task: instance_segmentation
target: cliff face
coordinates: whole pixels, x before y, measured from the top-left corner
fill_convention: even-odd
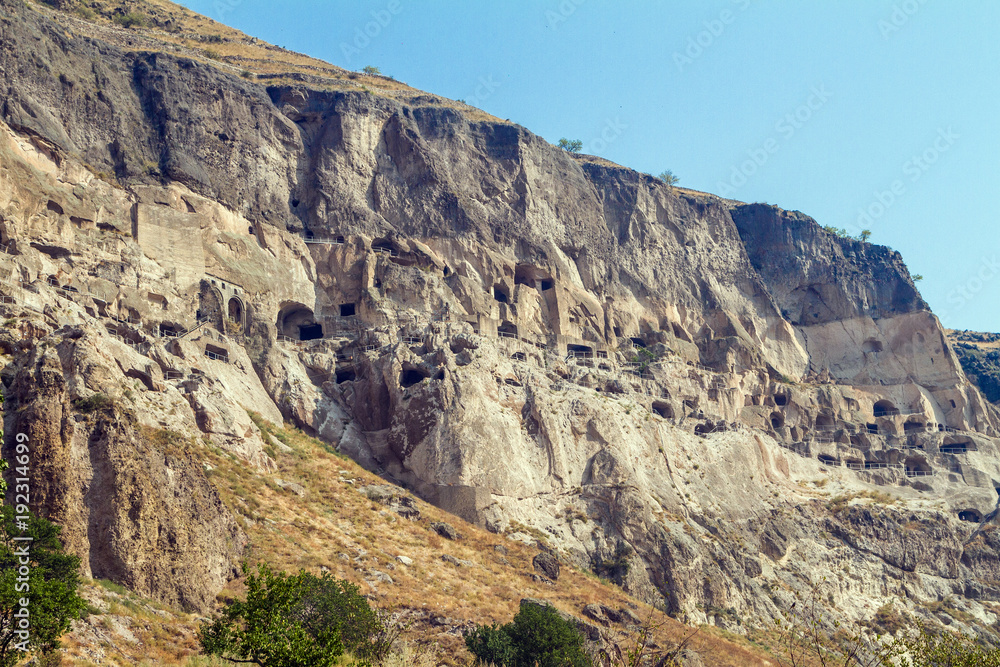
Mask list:
[[[968,383],[935,317],[926,308],[897,252],[833,237],[802,214],[667,187],[648,175],[557,150],[521,127],[473,120],[455,109],[370,93],[283,85],[264,88],[210,66],[161,53],[132,52],[83,35],[12,0],[0,0],[0,75],[7,93],[0,111],[0,228],[3,304],[18,333],[7,358],[7,419],[37,434],[39,509],[59,520],[93,572],[175,601],[202,608],[239,558],[241,534],[195,461],[205,440],[265,472],[271,463],[247,409],[270,421],[289,419],[381,473],[455,513],[498,531],[537,527],[568,560],[618,576],[625,587],[688,618],[740,628],[734,617],[769,618],[812,583],[846,616],[868,619],[884,602],[908,598],[910,607],[951,594],[979,622],[991,624],[997,556],[990,537],[996,503],[998,412]],[[97,393],[113,398],[113,407],[89,413],[73,402]],[[149,428],[196,437],[178,454]],[[202,584],[193,590],[175,579],[181,561]]]

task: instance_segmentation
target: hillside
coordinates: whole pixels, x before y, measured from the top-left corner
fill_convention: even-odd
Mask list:
[[[996,404],[1000,402],[1000,334],[948,330],[949,339],[967,376],[980,390],[986,399]]]
[[[109,609],[75,630],[75,657],[128,656],[160,662],[187,660],[197,619],[240,590],[239,563],[247,557],[357,580],[376,602],[413,619],[412,640],[440,644],[445,660],[464,661],[459,631],[472,623],[509,620],[523,597],[545,597],[576,616],[590,603],[662,619],[666,643],[702,625],[694,644],[706,664],[768,664],[772,621],[809,598],[822,601],[829,622],[876,624],[886,615],[992,635],[1000,612],[996,519],[1000,412],[971,384],[946,333],[921,297],[899,252],[829,233],[805,214],[666,186],[650,175],[555,148],[526,129],[383,77],[355,74],[260,42],[165,2],[0,1],[0,283],[5,427],[31,438],[33,509],[63,525],[67,547],[83,559],[84,576],[113,583],[89,589]],[[531,564],[543,550],[562,562],[563,574],[550,585]],[[134,629],[99,650],[112,615]],[[463,538],[450,542],[429,528],[435,520],[454,525]]]

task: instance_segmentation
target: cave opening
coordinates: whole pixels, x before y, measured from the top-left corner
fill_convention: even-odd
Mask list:
[[[299,326],[299,337],[300,341],[306,341],[320,339],[323,337],[323,332],[322,325],[318,323],[313,323],[311,324],[303,324]]]

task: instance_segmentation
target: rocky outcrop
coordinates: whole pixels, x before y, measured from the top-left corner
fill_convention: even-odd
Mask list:
[[[9,431],[30,430],[40,442],[38,509],[59,519],[92,571],[170,600],[201,607],[231,572],[243,538],[194,462],[204,439],[266,473],[271,465],[254,419],[290,420],[383,476],[467,519],[557,552],[561,561],[593,569],[677,615],[739,631],[755,618],[771,618],[813,588],[847,618],[866,619],[888,600],[924,601],[959,595],[970,616],[990,625],[996,551],[990,537],[1000,475],[1000,415],[967,380],[937,320],[921,299],[899,255],[883,247],[835,238],[804,215],[666,186],[648,175],[556,149],[520,126],[472,119],[455,109],[372,94],[284,85],[263,88],[204,64],[77,37],[18,2],[0,0],[0,69],[7,95],[0,111],[0,304],[17,333],[6,336]],[[416,511],[408,494],[370,485],[365,492],[406,517]],[[191,448],[164,453],[142,427],[195,436]],[[82,413],[73,403],[109,396],[113,406]],[[197,584],[170,583],[165,574],[183,566]],[[157,502],[171,511],[150,517]]]
[[[220,588],[235,574],[247,538],[206,478],[189,435],[142,424],[135,411],[149,405],[146,400],[130,401],[130,382],[99,347],[94,335],[82,329],[71,329],[42,339],[17,366],[5,396],[6,428],[16,442],[27,442],[30,448],[30,476],[33,501],[64,527],[61,535],[69,550],[84,555],[83,575],[118,582],[138,592],[192,610],[206,610]]]

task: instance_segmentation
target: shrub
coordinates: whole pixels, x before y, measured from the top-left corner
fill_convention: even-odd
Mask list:
[[[244,563],[243,570],[246,577],[247,595],[244,601],[236,600],[226,605],[220,617],[200,627],[199,638],[204,653],[220,657],[231,662],[248,662],[276,667],[290,667],[299,665],[332,666],[349,650],[359,664],[368,665],[383,660],[399,632],[386,616],[372,609],[357,587],[349,582],[336,580],[326,573],[319,577],[301,570],[296,574],[274,573],[267,564],[259,564],[257,576],[251,574],[249,565]]]
[[[671,187],[675,185],[679,182],[679,178],[673,174],[671,170],[667,170],[659,174],[658,178],[665,184]]]
[[[515,664],[515,650],[509,634],[498,623],[490,626],[480,626],[476,628],[465,637],[466,645],[480,663],[485,665],[506,666]]]
[[[60,537],[61,527],[28,512],[26,521],[15,516],[15,506],[5,505],[0,508],[0,620],[0,667],[9,667],[19,663],[29,653],[36,654],[36,662],[41,665],[44,657],[53,656],[59,647],[59,637],[68,630],[72,619],[78,618],[87,606],[77,593],[80,558],[64,552]],[[15,614],[21,612],[21,599],[29,600],[27,611],[30,619],[30,635],[27,640],[19,635]],[[18,570],[24,563],[20,550],[24,544],[30,544],[27,581],[18,581]],[[7,486],[0,481],[0,504]],[[14,542],[15,537],[31,537],[30,542]],[[0,460],[0,473],[7,467],[6,461]],[[26,599],[24,584],[29,586],[30,594]]]
[[[139,27],[143,27],[147,25],[147,19],[143,14],[136,12],[128,12],[123,14],[117,14],[112,17],[113,22],[125,28]]]
[[[570,140],[562,137],[558,142],[557,147],[571,153],[579,153],[582,149],[582,141],[578,140]]]
[[[510,624],[502,626],[480,626],[466,636],[466,645],[480,664],[492,664],[498,667],[590,667],[591,661],[584,649],[584,638],[572,622],[562,618],[552,606],[524,605]]]
[[[370,66],[366,66],[361,70],[364,74],[372,76],[380,76],[381,72],[378,67],[369,65]]]
[[[89,397],[82,399],[76,399],[73,403],[74,407],[80,412],[89,413],[106,410],[113,406],[113,399],[102,393],[95,393]]]

